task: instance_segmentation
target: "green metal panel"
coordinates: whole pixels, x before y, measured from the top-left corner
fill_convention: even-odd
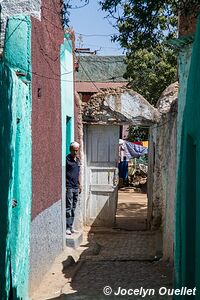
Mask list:
[[[198,23],[193,50],[187,88],[185,108],[182,117],[181,135],[180,156],[178,167],[178,177],[176,203],[176,225],[175,270],[175,281],[177,287],[188,286],[186,287],[197,288],[197,295],[192,299],[200,299],[200,197],[199,199],[200,191],[200,135],[199,131],[200,125],[200,63],[200,19]],[[188,297],[190,296],[182,296],[182,300]]]

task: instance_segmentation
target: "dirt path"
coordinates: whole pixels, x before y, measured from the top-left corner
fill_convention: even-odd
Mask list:
[[[118,203],[116,217],[116,228],[119,228],[127,230],[146,230],[147,210],[147,196],[145,193],[135,192],[133,188],[124,187],[126,188],[121,188],[118,193]]]

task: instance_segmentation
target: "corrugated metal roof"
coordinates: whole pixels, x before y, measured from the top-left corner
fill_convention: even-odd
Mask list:
[[[91,81],[98,82],[126,82],[127,80],[123,78],[123,74],[124,74],[126,70],[126,66],[124,62],[124,60],[125,56],[99,56],[93,55],[95,56],[89,55],[91,56],[80,56],[79,59],[80,59],[79,66],[79,70],[76,74],[76,81],[82,81],[87,82]]]

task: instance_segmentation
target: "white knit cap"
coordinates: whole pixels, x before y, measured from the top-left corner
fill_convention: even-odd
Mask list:
[[[78,147],[79,149],[80,145],[78,142],[75,141],[70,144],[70,148],[73,147]]]

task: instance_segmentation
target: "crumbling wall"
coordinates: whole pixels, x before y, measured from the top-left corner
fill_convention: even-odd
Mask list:
[[[150,229],[157,229],[161,227],[163,228],[163,244],[164,258],[171,260],[173,259],[174,222],[174,203],[176,180],[176,164],[177,142],[177,108],[178,86],[178,82],[169,86],[162,94],[157,104],[157,108],[161,114],[161,118],[158,124],[155,125],[150,128],[149,151],[149,155],[148,190],[149,211],[148,214],[148,222]]]
[[[83,111],[84,116],[83,120],[87,123],[109,124],[122,124],[141,125],[145,125],[149,126],[159,121],[160,115],[157,109],[152,106],[146,99],[139,94],[134,91],[130,89],[122,88],[118,88],[116,89],[108,89],[92,96],[89,102],[85,104]]]

